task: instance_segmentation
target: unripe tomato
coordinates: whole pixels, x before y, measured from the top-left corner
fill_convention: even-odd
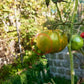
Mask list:
[[[83,31],[80,35],[83,39],[84,37],[84,33]]]
[[[83,40],[80,36],[76,35],[73,35],[72,37],[71,44],[71,48],[74,50],[78,50],[83,47]]]
[[[68,40],[67,35],[60,30],[56,30],[52,31],[53,30],[46,30],[48,31],[44,31],[40,33],[37,37],[37,47],[43,52],[47,52],[52,53],[59,52],[65,48],[68,42]]]

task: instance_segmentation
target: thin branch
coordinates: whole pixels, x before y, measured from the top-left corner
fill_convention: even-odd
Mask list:
[[[23,58],[22,53],[20,40],[19,29],[18,23],[17,12],[16,14],[17,10],[16,8],[15,8],[15,14],[16,26],[17,34],[18,38],[19,50],[20,50],[21,62],[23,65]],[[15,7],[17,7],[16,6],[17,0],[15,0]]]
[[[5,21],[3,19],[2,21],[5,27],[4,29],[7,33],[9,29]]]

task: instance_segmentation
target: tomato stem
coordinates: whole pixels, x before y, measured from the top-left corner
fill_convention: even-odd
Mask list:
[[[65,26],[62,19],[61,13],[59,9],[58,4],[56,2],[57,11],[61,21],[63,24],[63,32],[65,27]]]
[[[69,51],[70,59],[70,63],[71,75],[71,84],[74,84],[74,68],[73,55],[71,51],[71,43],[73,31],[74,26],[74,22],[77,11],[78,4],[78,0],[75,0],[75,5],[72,18],[72,22],[70,32],[70,39],[68,47]]]
[[[56,2],[57,11],[59,15],[61,21],[63,22],[62,19],[60,11],[58,6]]]
[[[74,67],[73,56],[71,50],[71,41],[68,46],[70,58],[70,62],[71,74],[71,84],[74,84]]]

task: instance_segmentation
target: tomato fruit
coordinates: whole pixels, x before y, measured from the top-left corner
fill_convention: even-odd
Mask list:
[[[37,41],[36,44],[39,49],[43,52],[47,52],[52,53],[58,52],[64,49],[66,46],[68,42],[68,39],[66,34],[61,30],[58,29],[53,31],[51,30],[44,31],[40,33],[39,33],[37,37]]]
[[[71,47],[73,50],[77,50],[83,47],[83,40],[80,36],[76,35],[73,35],[72,38],[71,43]]]
[[[84,33],[83,31],[80,35],[83,39],[84,37]]]

